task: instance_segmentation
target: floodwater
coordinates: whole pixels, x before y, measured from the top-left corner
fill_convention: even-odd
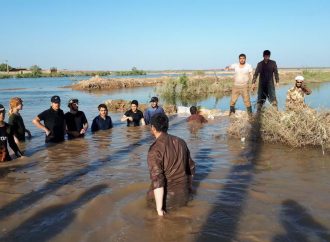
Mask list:
[[[0,241],[193,241],[330,241],[330,156],[328,151],[324,156],[319,148],[292,149],[278,144],[243,143],[237,140],[227,138],[226,133],[227,117],[215,120],[200,128],[192,128],[185,122],[185,118],[179,116],[171,118],[169,132],[185,139],[197,166],[194,184],[195,194],[193,199],[186,207],[169,213],[163,218],[159,218],[153,210],[147,208],[145,197],[149,184],[149,178],[146,160],[148,149],[153,140],[148,127],[136,127],[128,128],[119,121],[121,114],[110,114],[115,124],[113,130],[92,134],[88,132],[85,138],[67,141],[53,146],[45,146],[44,141],[44,134],[33,126],[31,122],[32,118],[49,106],[49,100],[52,95],[59,94],[63,101],[62,107],[64,111],[68,109],[65,104],[70,97],[78,97],[80,101],[80,109],[85,112],[90,123],[97,114],[97,105],[107,99],[137,99],[141,102],[146,102],[154,93],[153,87],[119,90],[114,92],[93,94],[60,88],[71,83],[71,79],[44,79],[0,80],[0,103],[7,105],[10,97],[19,96],[23,98],[25,106],[22,114],[26,125],[31,131],[34,137],[23,146],[27,157],[0,164]],[[313,88],[314,97],[307,100],[313,107],[329,108],[329,84],[323,84]],[[197,104],[212,108],[225,109],[228,105],[228,96],[218,101],[211,97]],[[280,100],[285,96],[285,86],[277,92]]]

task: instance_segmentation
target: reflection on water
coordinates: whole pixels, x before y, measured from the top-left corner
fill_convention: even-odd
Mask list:
[[[185,207],[169,214],[164,218],[158,218],[155,211],[148,209],[145,198],[150,182],[146,159],[149,146],[154,141],[148,127],[128,127],[119,121],[122,114],[111,114],[115,124],[113,129],[92,134],[88,132],[85,138],[72,140],[55,145],[44,145],[44,133],[31,126],[30,119],[48,106],[50,96],[58,91],[65,97],[77,94],[81,101],[81,106],[90,120],[97,115],[97,104],[110,96],[119,95],[115,93],[99,96],[59,89],[44,92],[21,90],[26,105],[22,113],[28,128],[32,127],[34,138],[26,142],[25,147],[27,157],[0,165],[0,241],[229,241],[233,240],[240,241],[329,241],[330,232],[329,154],[323,155],[319,149],[292,149],[279,145],[259,144],[254,141],[245,143],[235,140],[227,139],[226,134],[227,118],[212,121],[208,124],[196,127],[189,126],[183,117],[172,117],[169,132],[186,140],[197,166],[196,175],[194,182],[194,199]],[[13,94],[1,93],[1,103]],[[133,95],[144,95],[139,91]],[[214,100],[210,100],[210,105],[214,106]]]

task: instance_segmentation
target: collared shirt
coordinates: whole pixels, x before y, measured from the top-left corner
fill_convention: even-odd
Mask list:
[[[55,110],[51,108],[44,111],[38,115],[39,120],[44,122],[44,126],[49,130],[50,130],[50,134],[46,137],[46,142],[60,142],[64,140],[65,121],[64,114],[63,110],[59,109],[60,110]]]
[[[273,76],[275,76],[275,80],[278,84],[279,80],[279,76],[276,62],[272,60],[270,60],[266,63],[263,59],[263,61],[259,62],[255,71],[253,78],[252,83],[255,83],[258,76],[260,74],[259,80],[259,84],[263,84],[261,85],[267,84],[273,84],[274,82]]]
[[[176,193],[176,191],[186,191],[188,188],[188,181],[190,176],[195,174],[195,163],[190,156],[190,152],[184,140],[172,135],[166,133],[162,133],[154,142],[150,147],[148,153],[148,165],[150,174],[151,184],[150,190],[162,187],[166,188],[166,192]]]
[[[164,109],[162,107],[158,106],[155,108],[150,107],[145,111],[144,116],[145,122],[146,124],[150,124],[152,116],[153,116],[158,113],[160,113],[165,114]]]
[[[242,66],[238,63],[235,63],[230,66],[231,69],[234,69],[235,73],[234,78],[234,85],[237,86],[243,86],[248,84],[250,78],[251,78],[253,70],[252,71],[252,67],[250,64],[246,63]]]
[[[290,88],[287,93],[286,100],[286,109],[289,110],[296,110],[302,108],[307,107],[307,106],[304,101],[304,97],[306,93],[308,96],[311,92],[311,90],[306,87],[304,88],[297,88],[296,86],[291,88]]]
[[[106,116],[104,120],[100,115],[96,117],[95,117],[92,123],[91,130],[93,132],[95,132],[99,130],[105,130],[113,128],[113,126],[112,121],[110,116]]]

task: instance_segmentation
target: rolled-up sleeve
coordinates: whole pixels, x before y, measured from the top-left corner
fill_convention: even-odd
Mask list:
[[[155,147],[151,147],[151,148],[148,153],[148,159],[147,157],[149,170],[150,174],[151,184],[152,189],[160,188],[165,186],[165,180],[163,162],[163,158],[161,154]]]

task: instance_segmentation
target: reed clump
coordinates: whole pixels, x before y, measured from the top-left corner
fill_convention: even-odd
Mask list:
[[[184,75],[177,78],[172,78],[167,81],[161,86],[156,89],[156,92],[165,99],[169,99],[174,96],[178,97],[182,99],[194,99],[206,96],[210,94],[225,94],[230,93],[232,88],[233,82],[231,78],[223,77],[218,78],[214,76],[188,76]]]
[[[77,90],[109,90],[123,88],[141,87],[144,86],[154,86],[163,83],[169,79],[171,79],[169,77],[151,78],[102,78],[98,76],[96,76],[87,80],[83,80],[76,83],[71,86],[72,89]]]
[[[252,138],[256,136],[255,132],[258,132],[257,136],[261,138],[263,141],[273,143],[280,143],[288,145],[292,147],[317,146],[322,148],[323,151],[330,148],[330,111],[316,111],[308,108],[295,111],[283,112],[270,107],[271,108],[265,108],[251,120],[245,115],[231,118],[231,121],[227,130],[229,136],[240,138]],[[261,129],[254,129],[258,126]]]

